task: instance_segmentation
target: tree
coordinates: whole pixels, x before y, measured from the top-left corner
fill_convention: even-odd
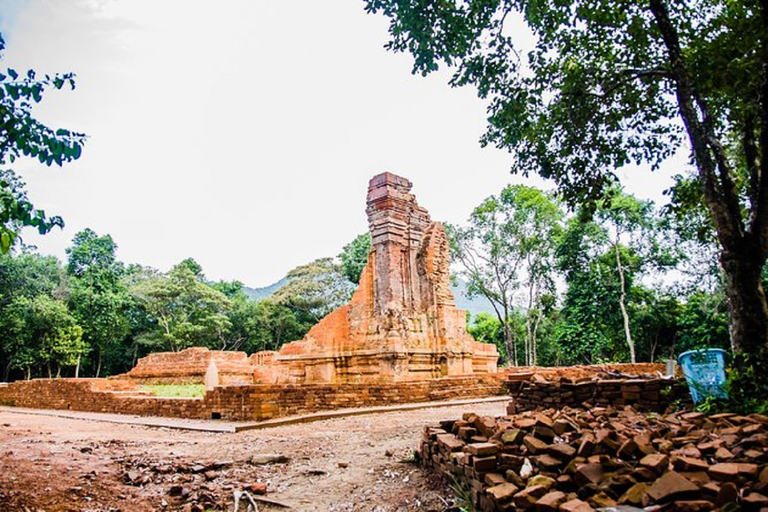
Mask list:
[[[608,245],[607,250],[613,253],[619,285],[618,302],[622,317],[624,334],[630,355],[630,362],[636,362],[636,347],[631,333],[630,320],[627,305],[630,283],[626,277],[627,266],[632,266],[634,273],[639,273],[652,265],[661,268],[673,265],[677,260],[673,251],[659,244],[658,235],[660,227],[651,201],[642,201],[629,194],[624,193],[620,188],[614,187],[608,191],[607,197],[599,201],[596,206],[595,220],[602,228]]]
[[[96,362],[95,377],[101,376],[105,353],[122,341],[130,331],[126,312],[130,299],[127,288],[121,279],[125,271],[123,265],[117,261],[115,253],[117,246],[110,235],[100,236],[91,229],[86,229],[75,234],[72,246],[66,250],[68,258],[67,271],[71,278],[70,283],[71,289],[70,308],[83,329],[83,338],[96,353]]]
[[[367,263],[369,254],[371,247],[371,237],[370,233],[365,233],[358,236],[351,242],[343,247],[342,252],[337,256],[341,262],[341,272],[349,281],[355,284],[359,284],[360,277],[364,268]]]
[[[130,292],[147,311],[154,321],[154,328],[145,334],[143,342],[157,346],[167,350],[178,351],[191,346],[205,346],[219,348],[231,325],[227,315],[232,305],[230,300],[223,294],[202,281],[201,269],[193,260],[189,259],[178,264],[166,275],[158,275],[139,280],[131,287]]]
[[[36,364],[35,353],[29,331],[26,327],[26,312],[21,311],[23,305],[27,308],[36,297],[43,295],[59,300],[66,301],[69,294],[66,276],[57,258],[24,252],[18,255],[10,254],[0,255],[0,330],[3,334],[0,338],[0,364],[3,370],[2,378],[5,382],[9,379],[12,368],[31,369]],[[20,363],[26,357],[26,363]]]
[[[718,239],[730,316],[730,338],[734,351],[757,354],[768,346],[768,306],[760,274],[768,255],[768,7],[764,2],[711,0],[685,2],[617,0],[548,0],[409,2],[401,0],[366,0],[368,12],[381,12],[390,18],[390,50],[410,52],[414,58],[414,72],[428,74],[444,63],[455,68],[451,86],[475,85],[479,96],[488,100],[489,126],[481,142],[514,151],[518,172],[536,172],[555,181],[566,198],[578,203],[599,199],[606,187],[617,181],[615,170],[631,162],[649,163],[653,169],[685,143],[690,149],[702,197]],[[515,11],[522,14],[537,40],[524,63],[509,24]]]
[[[46,368],[48,379],[53,376],[52,367],[56,368],[56,374],[60,376],[61,366],[74,366],[83,353],[87,351],[87,346],[82,339],[82,330],[70,314],[64,302],[45,295],[38,295],[33,298],[17,297],[4,311],[4,315],[0,323],[4,333],[4,348],[10,353],[12,366],[25,371],[27,379],[31,378],[33,366],[41,365]]]
[[[0,167],[12,163],[21,156],[35,158],[49,166],[55,163],[60,166],[79,157],[86,136],[63,129],[52,129],[35,119],[32,114],[33,105],[40,102],[46,90],[50,88],[60,89],[66,84],[75,89],[74,75],[70,73],[39,78],[34,70],[28,70],[24,75],[9,67],[6,74],[0,73]],[[35,227],[41,234],[45,234],[55,226],[63,227],[63,220],[59,217],[48,218],[42,210],[36,210],[27,197],[23,181],[10,170],[0,168],[0,253],[7,253],[17,240],[20,229],[25,226]],[[0,34],[0,59],[6,43]]]
[[[541,299],[552,286],[551,276],[555,242],[559,235],[562,212],[552,198],[537,189],[520,185],[504,187],[499,196],[491,196],[473,210],[467,227],[449,226],[452,257],[464,267],[460,274],[467,282],[468,295],[482,295],[490,301],[503,330],[505,350],[509,363],[518,365],[514,308],[518,302],[525,310],[526,339],[525,348],[525,362],[530,365],[536,365],[536,343],[538,327],[541,320]],[[515,297],[522,285],[525,290],[524,297]]]
[[[343,275],[339,266],[335,264],[332,258],[321,258],[308,264],[299,266],[293,269],[286,275],[287,283],[275,292],[270,298],[274,304],[287,307],[293,311],[300,322],[307,324],[311,327],[332,311],[349,301],[354,290],[354,285]]]

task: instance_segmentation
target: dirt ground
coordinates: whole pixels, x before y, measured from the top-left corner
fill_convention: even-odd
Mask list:
[[[348,417],[230,434],[194,432],[24,414],[0,411],[0,511],[122,511],[183,510],[192,512],[235,510],[234,494],[246,490],[252,497],[274,500],[300,511],[445,511],[454,506],[451,490],[411,462],[425,424],[459,418],[464,411],[493,416],[504,415],[505,402],[497,402]],[[277,505],[257,500],[259,511],[288,510]],[[239,504],[239,512],[245,512],[249,500],[244,496]],[[266,484],[267,495],[258,495]]]

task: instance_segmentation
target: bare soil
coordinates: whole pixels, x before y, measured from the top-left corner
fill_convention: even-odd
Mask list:
[[[445,511],[455,504],[451,489],[411,461],[425,425],[460,417],[464,411],[493,416],[504,415],[505,402],[497,402],[348,417],[230,434],[196,432],[53,417],[0,411],[0,511],[152,511],[156,510],[231,511],[235,509],[234,493],[246,490],[255,497],[266,483],[267,494],[261,497],[287,504],[297,511]],[[258,502],[259,511],[288,510],[265,502]],[[266,456],[280,456],[288,461],[264,463]],[[239,512],[246,511],[246,498],[239,503]]]

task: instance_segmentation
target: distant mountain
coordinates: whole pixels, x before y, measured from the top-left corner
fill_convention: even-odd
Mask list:
[[[491,303],[484,296],[478,296],[470,298],[467,295],[467,282],[457,278],[457,284],[450,286],[454,295],[457,308],[461,310],[469,311],[473,318],[479,313],[482,312],[489,313],[495,317],[495,312]]]
[[[282,287],[287,283],[287,278],[282,278],[282,279],[268,286],[260,288],[251,288],[247,286],[243,286],[243,290],[251,299],[258,300],[262,300],[266,298],[275,292]]]
[[[462,310],[469,311],[473,317],[482,312],[494,314],[493,308],[490,302],[484,297],[467,298],[467,289],[466,282],[459,279],[456,286],[451,286],[455,299],[457,308]],[[287,279],[284,278],[266,287],[258,288],[252,288],[244,286],[243,291],[251,298],[257,300],[263,300],[275,292],[287,283]]]

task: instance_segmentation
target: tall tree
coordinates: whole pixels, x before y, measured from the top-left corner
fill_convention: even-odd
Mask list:
[[[566,197],[583,203],[598,198],[606,187],[617,180],[615,170],[631,162],[647,162],[654,168],[686,142],[697,170],[697,180],[720,245],[720,263],[725,273],[732,347],[738,352],[759,353],[768,347],[768,307],[760,273],[768,255],[768,4],[756,1],[698,0],[687,2],[664,0],[449,0],[439,3],[398,0],[366,0],[368,12],[381,12],[390,18],[390,49],[414,54],[414,72],[427,74],[443,63],[456,67],[451,86],[475,85],[479,96],[489,100],[489,127],[481,142],[514,151],[519,172],[535,172],[555,180]],[[537,40],[524,62],[509,23],[516,13],[521,13]]]
[[[321,258],[308,264],[299,266],[293,269],[286,275],[287,283],[275,292],[270,298],[274,304],[284,306],[294,311],[299,320],[311,326],[318,322],[327,314],[349,301],[354,290],[354,285],[342,274],[340,266],[335,263],[332,258]]]
[[[36,361],[31,331],[27,328],[28,310],[37,296],[44,296],[61,301],[66,301],[69,295],[65,272],[57,258],[24,252],[18,255],[11,253],[0,256],[0,359],[3,380],[8,381],[12,368],[24,369],[30,372]]]
[[[537,189],[520,185],[504,187],[499,196],[491,196],[473,210],[467,227],[449,226],[452,255],[463,267],[460,273],[467,281],[469,295],[482,295],[490,301],[503,330],[505,349],[509,362],[515,366],[519,363],[513,312],[516,305],[525,310],[526,337],[525,350],[525,364],[536,364],[536,340],[538,327],[541,320],[541,299],[552,286],[551,277],[555,243],[559,235],[562,212],[552,198]],[[515,297],[522,287],[525,294],[521,297]]]
[[[598,202],[594,218],[605,234],[605,239],[607,243],[606,252],[613,253],[619,288],[618,302],[622,317],[624,334],[630,355],[630,362],[636,362],[636,347],[632,336],[627,305],[631,282],[627,278],[628,265],[635,267],[630,272],[639,273],[651,266],[662,267],[669,266],[676,262],[673,251],[660,245],[658,234],[660,226],[651,201],[643,201],[623,192],[620,188],[615,187],[608,191],[607,197]]]
[[[100,236],[91,229],[86,229],[75,234],[72,246],[66,250],[67,256],[67,272],[71,276],[70,283],[71,290],[70,307],[79,324],[83,329],[83,337],[96,355],[95,377],[101,376],[105,354],[122,342],[129,332],[129,326],[126,312],[130,299],[127,288],[121,279],[125,271],[123,265],[115,258],[117,246],[110,235]]]
[[[205,346],[219,348],[231,324],[226,314],[233,305],[224,294],[203,282],[201,268],[194,260],[188,259],[178,264],[166,275],[157,275],[138,280],[130,289],[131,293],[153,318],[155,327],[145,335],[144,341],[166,350],[177,351],[193,346]]]
[[[46,90],[51,88],[60,89],[66,85],[75,89],[74,75],[70,73],[39,78],[34,70],[21,73],[9,68],[5,74],[0,73],[0,167],[4,167],[21,156],[32,157],[49,166],[55,163],[60,166],[79,157],[85,136],[65,129],[51,129],[32,116],[32,106],[41,101]],[[64,226],[61,217],[46,217],[44,211],[35,209],[26,194],[23,181],[10,170],[0,168],[0,253],[7,253],[16,241],[21,227],[34,226],[41,234],[45,234],[55,226]],[[5,42],[0,34],[0,60],[5,47]]]
[[[39,366],[45,368],[48,379],[52,377],[54,367],[58,377],[63,366],[75,366],[83,353],[87,351],[87,346],[82,339],[82,330],[68,310],[65,303],[48,295],[40,294],[31,299],[23,296],[17,297],[4,311],[4,315],[0,322],[4,335],[3,341],[4,347],[11,355],[12,366],[24,371],[27,379],[31,378],[34,367]]]

